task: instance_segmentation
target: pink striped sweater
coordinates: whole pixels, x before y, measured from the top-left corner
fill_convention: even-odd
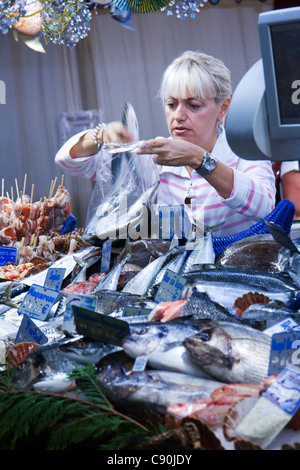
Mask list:
[[[223,199],[208,182],[193,170],[191,177],[185,167],[158,166],[158,171],[160,182],[158,189],[156,204],[161,205],[172,205],[183,204],[187,197],[191,198],[190,204],[185,206],[186,211],[192,223],[196,222],[200,226],[218,226],[213,232],[215,236],[226,236],[234,234],[246,229],[269,214],[274,207],[275,201],[275,181],[271,161],[253,160],[244,160],[235,155],[228,144],[224,131],[218,138],[212,152],[216,158],[232,168],[234,173],[234,187],[230,198]],[[75,176],[95,179],[97,172],[110,156],[107,152],[100,152],[93,157],[74,159],[69,156],[69,151],[82,133],[79,133],[67,141],[57,153],[55,160],[62,170]]]

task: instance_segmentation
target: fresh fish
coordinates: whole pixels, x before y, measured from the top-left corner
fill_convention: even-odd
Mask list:
[[[228,246],[216,260],[216,265],[229,266],[235,266],[244,269],[249,270],[253,269],[257,271],[273,272],[277,272],[281,270],[278,265],[278,259],[281,246],[278,242],[275,241],[271,234],[262,234],[249,236],[235,242]]]
[[[6,305],[6,306],[14,308],[19,308],[18,304],[11,299],[15,297],[16,297],[22,293],[26,292],[29,288],[28,286],[22,283],[13,281],[2,281],[4,282],[0,282],[0,304]]]
[[[148,223],[148,215],[147,204],[155,192],[159,184],[159,180],[153,184],[153,185],[146,189],[140,197],[131,205],[125,210],[119,210],[123,207],[125,208],[127,204],[127,197],[125,192],[122,196],[122,201],[120,195],[118,198],[118,204],[113,211],[104,211],[108,214],[106,215],[99,216],[96,228],[96,234],[99,240],[103,240],[110,238],[114,239],[128,234],[128,230],[134,231],[141,222],[143,218],[147,219],[147,225]],[[147,217],[144,216],[146,212]]]
[[[103,314],[110,314],[123,308],[127,306],[142,306],[146,307],[146,303],[145,303],[143,298],[138,294],[108,290],[101,290],[96,294],[97,300],[96,307],[96,311]]]
[[[296,253],[300,254],[300,252],[298,248],[285,231],[282,227],[278,225],[271,221],[270,221],[264,219],[263,221],[267,228],[274,238],[280,245],[285,247],[291,251],[291,253]]]
[[[39,381],[34,383],[32,387],[35,391],[42,393],[64,393],[70,390],[76,386],[76,381],[69,378],[69,374],[64,372],[59,372],[49,376],[47,376]]]
[[[264,333],[244,325],[239,325],[228,322],[212,322],[208,323],[198,324],[199,332],[193,336],[188,337],[182,342],[195,361],[206,373],[220,381],[227,383],[259,383],[268,376],[269,361],[271,346],[271,338]]]
[[[211,392],[220,386],[220,382],[187,375],[175,372],[170,372],[155,370],[147,370],[127,375],[123,375],[108,383],[99,383],[103,386],[108,397],[113,403],[126,407],[131,404],[138,405],[151,408],[158,412],[164,413],[167,407],[175,403],[184,403],[188,401],[194,401],[209,396]]]
[[[186,301],[185,305],[184,305],[181,317],[190,316],[195,320],[226,321],[240,324],[244,323],[248,323],[243,318],[237,316],[233,311],[228,309],[214,300],[212,300],[206,292],[201,292],[194,290]],[[249,320],[248,324],[253,327],[260,328],[259,322],[256,322],[256,318],[251,318],[253,321],[253,325]]]
[[[148,322],[150,323],[135,324],[131,325],[130,334],[125,337],[122,343],[123,350],[131,357],[146,356],[148,365],[155,369],[162,369],[174,371],[202,377],[210,378],[194,361],[183,344],[184,339],[195,334],[199,331],[196,326],[186,324],[182,322],[160,323],[159,324]]]
[[[97,344],[92,341],[83,340],[81,337],[74,340],[66,339],[54,341],[40,346],[26,356],[22,362],[17,366],[12,376],[12,383],[14,388],[20,390],[27,390],[32,388],[33,384],[47,378],[47,380],[59,373],[67,374],[73,372],[78,365],[96,362],[107,353],[114,350],[114,347],[110,350],[105,343]]]
[[[157,291],[166,273],[167,269],[171,270],[173,273],[180,274],[186,260],[188,256],[188,251],[184,251],[178,254],[170,261],[165,263],[164,265],[153,279],[148,288],[146,295],[154,298]]]
[[[295,311],[288,308],[283,304],[275,301],[276,302],[270,302],[266,304],[253,304],[246,308],[242,314],[242,318],[246,321],[251,320],[260,321],[264,321],[267,328],[289,317],[290,317],[298,323],[300,324],[300,311]]]
[[[259,288],[253,288],[253,286],[222,282],[205,282],[195,284],[192,288],[192,290],[207,294],[211,300],[215,302],[220,306],[222,306],[230,312],[235,313],[233,307],[236,300],[246,294],[254,291],[268,296],[272,300],[282,302],[286,304],[294,300],[298,292],[298,291],[277,291],[266,290]]]
[[[129,259],[131,255],[129,252],[120,262],[115,265],[97,285],[92,292],[92,295],[96,295],[98,291],[105,290],[109,290],[116,291],[117,289],[119,279],[124,266],[128,259]]]
[[[253,290],[253,288],[263,290],[267,292],[270,291],[278,292],[289,291],[294,291],[298,288],[296,285],[287,273],[279,272],[281,273],[269,273],[261,271],[251,270],[246,270],[235,267],[227,266],[219,266],[214,264],[210,265],[201,266],[193,271],[186,274],[186,276],[191,283],[212,281],[222,283],[229,284],[229,283],[248,287],[248,291]]]
[[[102,249],[101,251],[98,247],[90,253],[84,257],[81,258],[81,257],[77,255],[73,255],[73,259],[76,261],[77,265],[73,270],[73,277],[72,282],[82,282],[87,280],[87,272],[88,268],[92,266],[98,262],[101,258],[102,254]],[[76,271],[78,271],[78,267],[79,267],[79,272]]]
[[[188,272],[193,270],[195,265],[208,264],[215,264],[215,255],[213,247],[212,238],[211,232],[209,232],[203,236],[196,239],[195,242],[187,242],[186,249],[191,251],[185,264],[182,274],[188,273]]]
[[[122,292],[127,293],[136,294],[142,296],[146,296],[148,291],[151,287],[156,277],[160,272],[162,268],[169,258],[173,256],[177,248],[175,248],[170,250],[166,253],[158,258],[157,258],[151,262],[144,268],[131,280],[127,284],[123,289]]]

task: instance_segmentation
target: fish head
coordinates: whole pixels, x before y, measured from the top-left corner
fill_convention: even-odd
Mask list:
[[[125,352],[131,357],[137,357],[143,355],[148,356],[154,352],[164,341],[168,334],[168,328],[161,325],[157,325],[155,324],[151,325],[147,324],[134,324],[130,329],[130,334],[125,337],[123,341],[122,346]]]
[[[40,351],[36,350],[26,356],[18,365],[13,373],[12,378],[12,385],[14,389],[19,390],[28,390],[32,388],[33,384],[40,380],[46,376],[46,361],[44,355]]]
[[[70,360],[77,362],[75,363],[85,364],[90,363],[94,364],[98,362],[103,356],[117,349],[115,346],[98,341],[92,341],[87,338],[83,337],[79,337],[65,342],[59,346],[60,352]]]
[[[204,367],[213,365],[217,367],[224,367],[231,370],[233,366],[233,361],[230,338],[223,330],[213,323],[204,323],[203,326],[199,326],[199,331],[194,335],[187,337],[183,342],[184,345],[193,358],[196,360],[199,365]]]

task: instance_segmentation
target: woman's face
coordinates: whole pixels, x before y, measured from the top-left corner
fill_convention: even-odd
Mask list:
[[[223,117],[227,110],[229,105],[229,98],[227,104],[226,100],[221,104],[217,104],[213,98],[204,99],[192,97],[188,94],[186,99],[170,97],[166,100],[165,107],[166,118],[169,131],[173,139],[181,139],[186,140],[200,146],[205,149],[211,151],[215,143],[217,135],[216,133],[217,121]]]

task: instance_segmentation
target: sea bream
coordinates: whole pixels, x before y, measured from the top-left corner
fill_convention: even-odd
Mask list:
[[[195,361],[206,373],[219,380],[228,383],[259,383],[268,376],[269,363],[271,347],[271,338],[262,332],[254,329],[250,327],[229,322],[204,322],[198,325],[198,331],[195,335],[190,336],[183,340],[184,345]]]
[[[210,378],[206,372],[194,362],[191,356],[183,344],[185,338],[195,335],[198,331],[197,326],[182,322],[166,323],[150,323],[132,324],[130,330],[130,334],[123,339],[122,345],[123,349],[130,357],[135,358],[139,356],[145,356],[147,359],[147,364],[154,369],[168,370],[203,377]]]

